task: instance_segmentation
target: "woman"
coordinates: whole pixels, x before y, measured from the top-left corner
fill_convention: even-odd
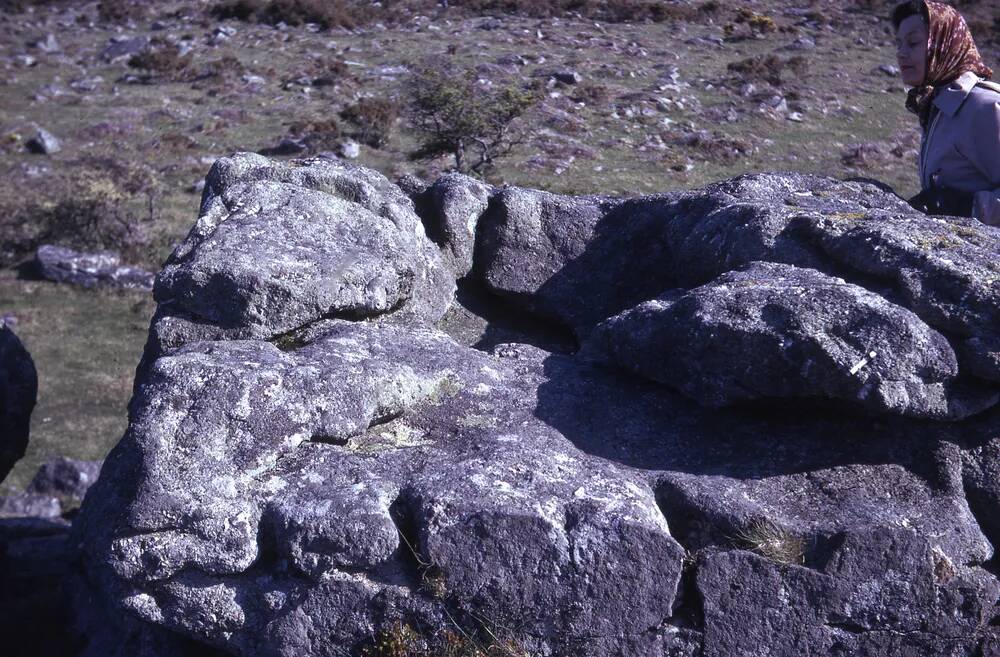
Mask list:
[[[920,158],[921,192],[909,202],[926,213],[974,217],[989,225],[1000,225],[1000,85],[986,81],[994,73],[982,60],[964,19],[953,7],[936,2],[917,0],[898,5],[891,16],[896,33],[897,58],[904,83],[912,87],[907,97],[907,108],[918,116],[923,133]]]

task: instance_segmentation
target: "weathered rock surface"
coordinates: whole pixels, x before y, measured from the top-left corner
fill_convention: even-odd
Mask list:
[[[33,361],[21,342],[5,322],[0,321],[0,482],[6,477],[16,461],[23,456],[28,443],[30,419],[37,398],[37,376]]]
[[[159,307],[130,408],[130,429],[106,461],[74,527],[92,588],[121,632],[91,635],[90,654],[156,644],[166,656],[199,646],[218,654],[323,656],[352,653],[402,622],[433,652],[451,634],[492,632],[528,654],[637,657],[672,655],[988,655],[997,645],[998,596],[993,541],[999,540],[1000,411],[989,369],[996,290],[984,281],[999,236],[989,228],[914,214],[902,201],[872,186],[782,173],[743,177],[696,191],[628,200],[560,197],[518,188],[494,190],[457,177],[411,190],[417,204],[377,174],[349,165],[312,160],[287,167],[240,154],[213,167],[198,224],[158,278]],[[556,348],[552,335],[586,340],[582,354]],[[497,322],[504,315],[534,315],[535,322]]]
[[[60,517],[62,511],[60,501],[55,497],[48,494],[28,492],[4,496],[0,496],[0,518],[27,518],[50,519]]]
[[[133,266],[122,265],[119,254],[111,252],[83,253],[64,247],[52,245],[43,245],[37,249],[35,259],[36,270],[41,277],[52,281],[90,287],[101,285],[150,290],[153,286],[154,274]]]
[[[273,338],[323,318],[339,317],[357,319],[394,313],[416,321],[433,322],[442,317],[451,302],[456,285],[414,211],[412,200],[379,173],[320,157],[292,167],[252,154],[241,154],[218,161],[207,178],[199,220],[159,273],[154,292],[161,309],[149,351],[153,355],[188,341],[212,337],[266,339]]]
[[[48,131],[39,127],[33,136],[27,140],[25,145],[30,152],[38,154],[47,155],[54,154],[62,150],[61,142],[52,134]]]
[[[957,388],[958,361],[947,339],[911,312],[868,290],[813,270],[780,264],[756,262],[690,291],[675,291],[632,308],[601,325],[593,341],[617,363],[642,376],[671,386],[706,406],[724,406],[759,400],[817,399],[848,403],[877,412],[929,418],[960,419],[996,404],[996,391]]]
[[[473,178],[459,174],[446,174],[417,196],[416,200],[429,237],[441,247],[446,261],[457,278],[462,278],[472,272],[477,223],[486,211],[493,192],[493,188]]]

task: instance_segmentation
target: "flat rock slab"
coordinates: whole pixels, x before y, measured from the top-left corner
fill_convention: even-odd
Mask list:
[[[24,454],[28,443],[30,419],[37,397],[37,375],[32,358],[15,334],[4,322],[0,320],[0,482],[5,478],[13,466]]]
[[[876,412],[937,419],[960,419],[990,407],[998,400],[996,392],[954,385],[959,373],[958,360],[945,336],[926,325],[917,315],[864,288],[813,270],[782,264],[756,262],[689,291],[680,290],[643,303],[602,324],[594,336],[595,350],[607,353],[611,361],[639,375],[670,386],[706,406],[718,407],[763,400],[810,399],[846,403]]]
[[[38,274],[46,280],[89,287],[101,285],[148,290],[153,288],[154,274],[133,266],[122,265],[119,254],[111,252],[85,253],[54,245],[43,245],[36,251],[35,264]]]

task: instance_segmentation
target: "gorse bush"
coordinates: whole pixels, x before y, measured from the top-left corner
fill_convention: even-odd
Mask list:
[[[414,67],[406,82],[411,117],[423,140],[413,155],[416,159],[453,155],[455,170],[482,176],[494,169],[496,159],[504,156],[523,140],[525,128],[522,118],[540,99],[537,92],[523,87],[511,78],[487,84],[480,83],[474,71],[455,67],[447,63],[424,63]]]
[[[760,34],[773,32],[777,30],[777,25],[771,17],[754,12],[746,8],[740,8],[737,13],[735,22],[748,25],[754,33]]]

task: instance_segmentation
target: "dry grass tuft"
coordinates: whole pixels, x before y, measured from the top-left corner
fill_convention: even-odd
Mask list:
[[[761,518],[752,521],[738,531],[735,538],[739,546],[760,555],[777,562],[792,565],[800,565],[804,562],[805,544],[802,538],[785,528],[768,519]]]

